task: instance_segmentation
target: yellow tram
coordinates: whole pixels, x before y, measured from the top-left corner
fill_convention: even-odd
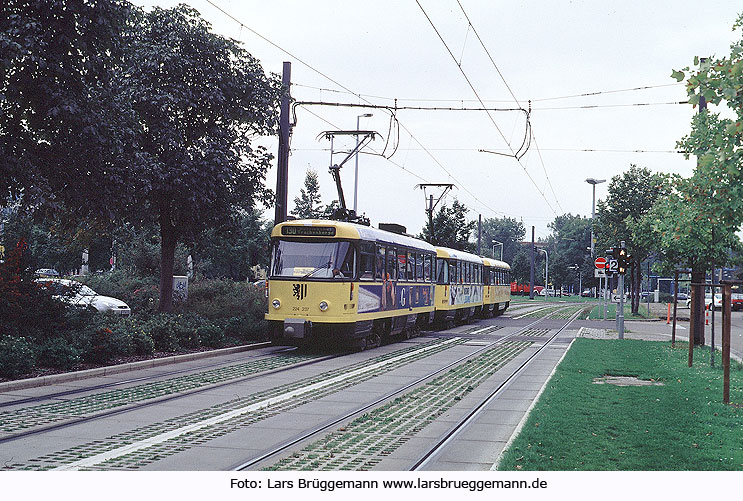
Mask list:
[[[483,259],[476,255],[466,252],[443,247],[436,247],[436,268],[437,272],[435,298],[435,321],[440,324],[447,324],[454,321],[465,322],[472,317],[481,313],[483,305]]]
[[[488,258],[482,258],[483,266],[483,283],[484,287],[483,294],[483,316],[496,316],[502,314],[508,307],[510,303],[510,295],[511,291],[510,286],[511,281],[510,272],[510,265],[502,261]]]
[[[352,223],[322,220],[297,220],[277,224],[272,233],[272,256],[268,284],[268,311],[266,318],[270,325],[272,341],[278,344],[302,345],[315,344],[331,344],[360,349],[377,346],[383,338],[399,334],[410,337],[418,332],[418,325],[427,323],[433,318],[436,250],[432,245],[412,237]]]

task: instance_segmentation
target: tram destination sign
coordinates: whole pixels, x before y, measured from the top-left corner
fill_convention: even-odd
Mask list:
[[[336,227],[312,226],[283,226],[281,232],[285,236],[312,236],[331,237],[336,235]]]

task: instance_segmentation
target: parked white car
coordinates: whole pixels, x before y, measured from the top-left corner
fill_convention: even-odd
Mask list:
[[[723,294],[719,293],[714,295],[714,309],[722,309],[722,295]],[[713,301],[711,294],[705,294],[705,309],[710,309]],[[686,306],[689,307],[691,306],[691,296],[686,301]]]
[[[124,316],[131,316],[131,309],[126,303],[116,298],[100,295],[89,287],[74,280],[51,278],[39,278],[34,281],[44,287],[48,287],[52,290],[53,297],[69,302],[69,304],[82,308],[93,308],[99,312],[109,312]]]

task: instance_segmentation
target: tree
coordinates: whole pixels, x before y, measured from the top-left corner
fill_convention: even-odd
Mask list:
[[[695,57],[693,70],[688,67],[671,73],[679,82],[685,79],[690,103],[704,108],[692,120],[690,133],[678,143],[688,158],[691,154],[697,156],[697,166],[693,176],[688,180],[677,179],[671,196],[656,208],[658,222],[656,226],[667,254],[692,268],[692,282],[700,283],[712,263],[723,264],[731,247],[741,244],[735,234],[743,221],[743,150],[742,146],[743,124],[743,39],[732,44],[730,57],[700,59]],[[703,308],[698,291],[693,293],[693,331],[695,343],[704,344]],[[735,117],[733,121],[707,111],[704,101],[717,105],[725,102]],[[743,27],[743,14],[733,25],[734,30]]]
[[[598,205],[596,226],[594,231],[598,242],[597,249],[604,249],[618,246],[621,241],[625,241],[629,252],[633,258],[630,267],[630,282],[632,297],[631,304],[633,313],[638,314],[640,299],[640,286],[642,278],[642,270],[641,263],[657,250],[657,243],[643,238],[646,227],[640,224],[645,214],[649,212],[657,200],[666,196],[670,190],[667,176],[631,164],[630,169],[619,176],[614,176],[610,182],[606,199],[599,201]]]
[[[498,248],[499,244],[493,244],[493,240],[502,243],[502,253],[503,261],[510,263],[521,247],[520,242],[524,239],[526,232],[523,222],[507,217],[501,218],[487,218],[482,221],[482,230],[483,254],[488,255],[493,251],[493,245],[495,245],[495,253],[494,258],[499,259],[501,255]]]
[[[121,165],[114,161],[122,156],[121,150],[126,137],[119,126],[122,113],[110,111],[117,102],[110,83],[114,69],[122,56],[122,34],[132,6],[123,0],[93,0],[72,2],[63,0],[7,0],[0,9],[0,140],[0,200],[11,194],[22,194],[26,206],[57,208],[61,201],[76,201],[67,204],[68,210],[79,208],[80,212],[100,210],[106,197],[127,196],[127,189],[109,193],[101,182],[108,176],[123,175]],[[95,188],[95,196],[83,203],[87,188]]]
[[[150,12],[136,11],[137,19],[128,35],[126,55],[117,84],[121,95],[131,104],[139,162],[133,165],[127,179],[110,179],[107,185],[136,184],[135,196],[125,204],[113,208],[123,217],[141,224],[151,219],[159,226],[161,248],[160,311],[172,310],[172,281],[175,249],[178,241],[193,242],[206,227],[218,225],[240,209],[252,210],[257,201],[270,202],[272,193],[264,186],[264,177],[273,156],[262,147],[253,147],[251,137],[275,133],[281,85],[277,77],[265,75],[258,61],[235,42],[212,33],[209,26],[196,11],[184,5],[168,10],[156,8]]]
[[[320,188],[317,172],[311,169],[307,169],[304,183],[304,187],[300,191],[300,196],[294,198],[295,208],[292,215],[299,219],[320,219],[323,215],[323,211],[321,208],[321,197],[319,192]]]
[[[467,221],[468,208],[455,199],[450,209],[444,204],[433,219],[433,244],[437,245],[470,252],[474,252],[474,245],[468,240],[476,225],[476,221]],[[418,238],[428,241],[431,234],[430,223],[427,222]]]
[[[267,269],[270,256],[267,251],[270,247],[270,235],[272,227],[270,223],[262,221],[256,211],[242,211],[235,220],[230,219],[228,224],[213,228],[208,228],[198,240],[194,248],[194,258],[197,269],[207,277],[228,277],[234,280],[254,279],[252,268],[257,264]]]
[[[591,219],[568,213],[557,217],[548,225],[552,232],[545,243],[549,254],[550,270],[549,276],[556,289],[569,285],[573,285],[578,288],[581,276],[585,278],[592,277],[592,266],[587,247],[590,242],[591,224]]]

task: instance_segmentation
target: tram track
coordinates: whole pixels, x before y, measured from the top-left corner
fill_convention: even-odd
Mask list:
[[[229,469],[236,472],[250,469],[256,466],[261,466],[284,453],[325,433],[342,423],[357,419],[365,413],[377,409],[410,391],[440,377],[446,372],[471,360],[475,360],[481,355],[498,347],[520,342],[513,340],[523,336],[525,332],[533,331],[536,326],[547,319],[546,317],[537,319],[514,332],[481,347],[476,350],[426,374],[409,383],[374,400],[336,417],[311,430],[307,430],[282,442],[273,448],[233,466]],[[465,336],[478,334],[478,331],[497,330],[491,326],[460,333]],[[292,463],[282,465],[280,461],[273,466],[269,466],[264,469],[292,469]],[[559,330],[561,331],[567,327],[581,312],[577,311]],[[556,333],[545,345],[554,339]],[[519,348],[509,348],[517,352]],[[501,362],[507,358],[507,352]],[[307,454],[310,457],[317,454]]]
[[[223,381],[204,384],[178,391],[173,379],[165,379],[156,383],[164,389],[158,394],[157,389],[152,393],[155,395],[140,402],[135,399],[147,396],[146,391],[154,389],[145,386],[126,388],[127,392],[137,394],[134,401],[119,400],[119,405],[107,403],[106,393],[38,406],[23,408],[17,411],[8,411],[0,412],[0,433],[7,433],[6,437],[0,434],[0,444],[39,434],[61,429],[96,420],[112,417],[119,414],[156,405],[254,379],[284,372],[311,365],[342,356],[341,353],[309,359],[292,364],[267,370],[255,372],[241,377],[229,378]],[[184,373],[199,374],[198,369],[214,370],[214,367],[225,367],[223,363],[181,370],[119,382],[93,386],[64,392],[57,392],[57,396],[110,388],[124,384],[157,379]],[[77,415],[77,409],[91,402],[86,415]],[[281,353],[295,351],[292,349],[281,349],[269,354]],[[9,402],[15,406],[22,401]],[[24,429],[34,424],[37,425],[31,429]],[[242,361],[258,357],[245,357]],[[37,399],[31,398],[26,402],[33,402]],[[54,404],[59,405],[58,410],[53,408]],[[65,406],[69,409],[66,413]],[[102,402],[98,407],[94,406]]]
[[[133,469],[131,457],[138,457],[135,469],[189,448],[191,442],[202,443],[315,400],[353,386],[415,360],[405,355],[393,364],[379,363],[379,369],[365,370],[355,376],[346,374],[351,366],[341,367],[332,382],[320,373],[314,381],[299,381],[263,393],[240,398],[225,405],[169,419],[158,425],[152,425],[77,446],[67,452],[51,453],[30,462],[7,465],[7,469]],[[265,449],[263,453],[234,464],[233,470],[248,469],[322,433],[344,421],[371,410],[441,375],[447,370],[497,346],[509,343],[516,344],[504,350],[499,360],[506,360],[522,349],[518,343],[530,343],[513,339],[536,334],[534,328],[546,318],[540,318],[493,342],[487,342],[486,337],[501,328],[493,325],[466,329],[464,333],[446,332],[427,333],[437,339],[422,345],[441,345],[433,351],[444,349],[447,342],[475,346],[483,342],[475,351],[414,381],[356,408],[354,412],[327,420],[322,428],[307,430],[279,443],[277,450]],[[17,433],[0,439],[1,444],[66,427],[140,409],[235,383],[237,379],[222,383],[114,409]],[[243,381],[289,370],[300,366],[296,364],[279,370],[257,374],[239,379]],[[340,356],[341,354],[306,362],[300,365],[305,366]],[[412,344],[408,347],[394,353],[420,349]],[[69,457],[82,458],[77,461],[69,461]],[[393,352],[378,358],[393,357]],[[370,360],[356,365],[370,364],[374,360]],[[419,359],[428,355],[418,354]]]
[[[504,390],[509,387],[514,380],[525,370],[528,365],[546,349],[557,337],[562,332],[574,321],[581,316],[582,310],[578,310],[570,316],[563,326],[556,330],[556,332],[540,347],[523,362],[503,381],[483,399],[468,413],[460,420],[446,433],[410,467],[410,471],[421,471],[456,439],[462,431],[468,427],[471,423],[475,422],[482,412],[501,395]]]
[[[295,351],[296,347],[282,347],[271,352],[243,357],[231,360],[227,363],[223,362],[217,362],[181,369],[175,370],[113,382],[104,383],[61,391],[54,392],[41,395],[0,402],[0,409],[19,405],[30,404],[67,397],[83,393],[100,390],[104,390],[121,386],[189,373],[201,371],[230,364],[240,363],[249,360],[286,352]],[[251,347],[251,351],[256,349],[270,346],[270,343],[260,343]]]

